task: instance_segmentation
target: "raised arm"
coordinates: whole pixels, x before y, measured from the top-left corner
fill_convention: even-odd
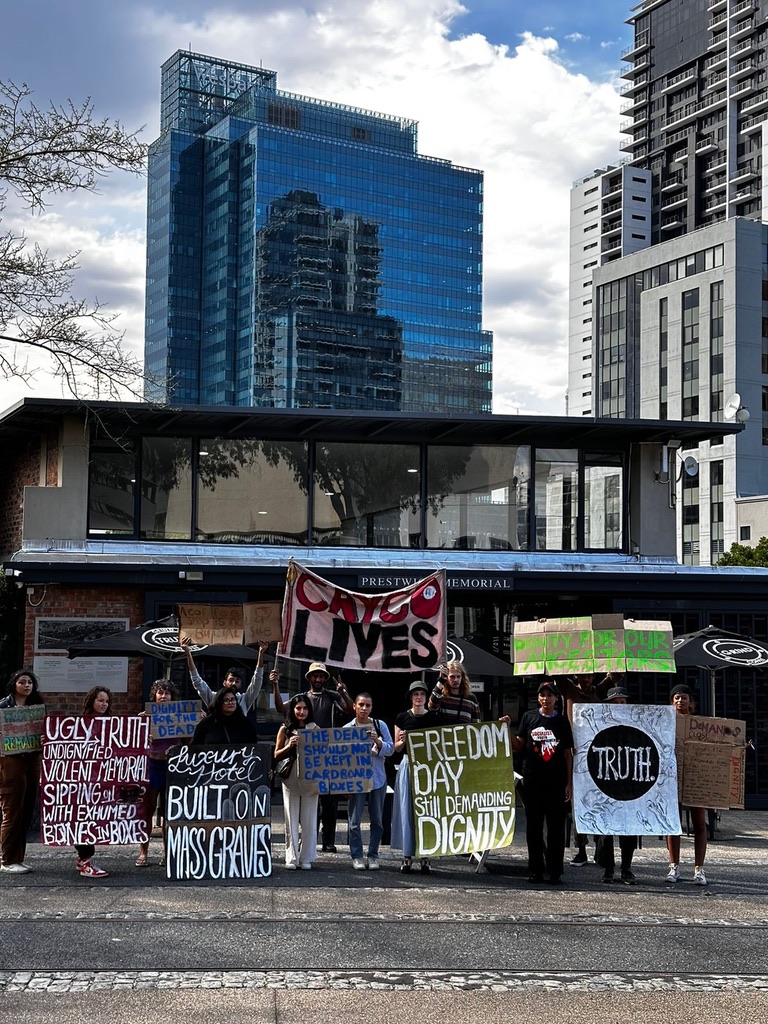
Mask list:
[[[263,682],[263,659],[264,653],[268,646],[268,642],[260,640],[257,664],[248,687],[242,695],[242,709],[245,714],[249,712],[256,702],[261,691]]]
[[[279,673],[276,666],[271,673],[269,678],[272,685],[272,692],[276,711],[280,714],[285,714],[287,705],[283,702],[279,686]]]
[[[182,636],[179,641],[182,648],[184,650],[192,684],[207,709],[211,705],[215,693],[202,678],[197,670],[190,648],[191,642],[189,636]]]

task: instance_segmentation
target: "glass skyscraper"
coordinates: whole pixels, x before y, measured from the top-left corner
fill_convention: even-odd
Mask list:
[[[278,91],[274,72],[178,50],[162,67],[161,136],[149,149],[146,368],[161,385],[148,398],[185,404],[372,409],[396,411],[491,412],[492,337],[481,326],[483,173],[417,154],[416,122]]]

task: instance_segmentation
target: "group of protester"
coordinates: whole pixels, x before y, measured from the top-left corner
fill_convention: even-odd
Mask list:
[[[285,867],[310,870],[318,854],[318,816],[323,852],[336,853],[338,796],[320,796],[295,770],[300,732],[342,724],[365,730],[371,743],[373,778],[370,792],[351,795],[348,802],[349,848],[353,870],[378,870],[387,782],[385,760],[394,754],[403,754],[396,776],[392,814],[391,847],[402,852],[401,873],[413,871],[416,848],[412,797],[407,752],[408,731],[468,724],[480,721],[480,710],[464,666],[457,661],[439,667],[439,678],[433,689],[420,678],[409,685],[409,708],[397,716],[393,738],[386,723],[374,716],[372,695],[363,691],[352,700],[341,678],[333,684],[326,665],[313,662],[306,673],[307,689],[283,703],[277,670],[269,674],[277,710],[285,715],[274,747],[274,765],[282,784],[285,821]],[[526,815],[529,882],[562,883],[567,816],[571,795],[573,757],[572,708],[578,702],[627,703],[627,693],[611,675],[595,686],[592,676],[543,681],[538,687],[537,708],[524,714],[512,739],[513,749],[522,755],[522,792]],[[198,674],[187,638],[182,638],[192,683],[208,710],[193,734],[192,745],[244,744],[257,742],[256,728],[247,716],[262,689],[264,644],[260,644],[257,666],[245,691],[238,670],[228,669],[222,688],[215,692]],[[40,751],[0,757],[0,783],[2,872],[25,873],[33,869],[25,860],[27,833],[33,817],[40,779]],[[166,788],[167,752],[178,740],[152,738],[149,753],[149,780],[144,805],[149,835],[159,799]],[[25,669],[13,674],[0,708],[44,703],[35,673]],[[707,885],[703,869],[707,840],[705,808],[692,808],[695,863],[694,884]],[[112,694],[107,687],[96,686],[84,697],[83,716],[111,715]],[[603,881],[615,880],[614,837],[597,837],[595,860],[604,868]],[[94,861],[95,846],[76,846],[76,869],[83,877],[104,878],[108,873]],[[633,835],[620,837],[620,881],[633,885],[632,858],[638,841]],[[667,837],[669,860],[668,883],[679,881],[680,836]],[[670,698],[678,714],[693,713],[692,693],[686,686],[675,686]],[[178,697],[170,681],[161,678],[152,685],[149,701],[168,702]],[[587,863],[586,836],[576,835],[576,867]],[[136,867],[149,865],[149,839],[140,845]],[[364,853],[361,825],[366,805],[370,822],[368,845]],[[427,875],[432,869],[428,858],[421,858],[418,869]]]

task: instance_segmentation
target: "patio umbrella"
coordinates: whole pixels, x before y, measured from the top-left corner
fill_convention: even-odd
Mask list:
[[[447,642],[447,660],[455,660],[461,662],[470,676],[491,676],[512,677],[514,668],[512,663],[505,661],[462,638],[449,638]]]
[[[184,652],[179,643],[178,625],[174,615],[158,620],[153,620],[128,630],[75,644],[67,649],[68,658],[87,657],[125,657],[148,656],[155,657],[166,665],[166,675],[173,659],[185,657]],[[255,661],[258,657],[258,650],[244,645],[229,644],[209,645],[191,644],[190,649],[194,656],[211,656],[233,661]]]
[[[717,671],[728,667],[751,668],[768,668],[768,646],[759,641],[712,626],[707,626],[701,630],[691,633],[681,635],[673,639],[673,650],[676,667],[698,667],[708,670],[710,678],[711,713],[715,715],[715,680]]]

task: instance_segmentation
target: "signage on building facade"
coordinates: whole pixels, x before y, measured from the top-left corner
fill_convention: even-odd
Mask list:
[[[455,571],[446,571],[446,585],[448,590],[510,591],[514,589],[513,578],[510,573],[486,573]],[[422,573],[382,572],[371,572],[358,575],[358,586],[365,589],[384,590],[410,586],[422,577]]]

